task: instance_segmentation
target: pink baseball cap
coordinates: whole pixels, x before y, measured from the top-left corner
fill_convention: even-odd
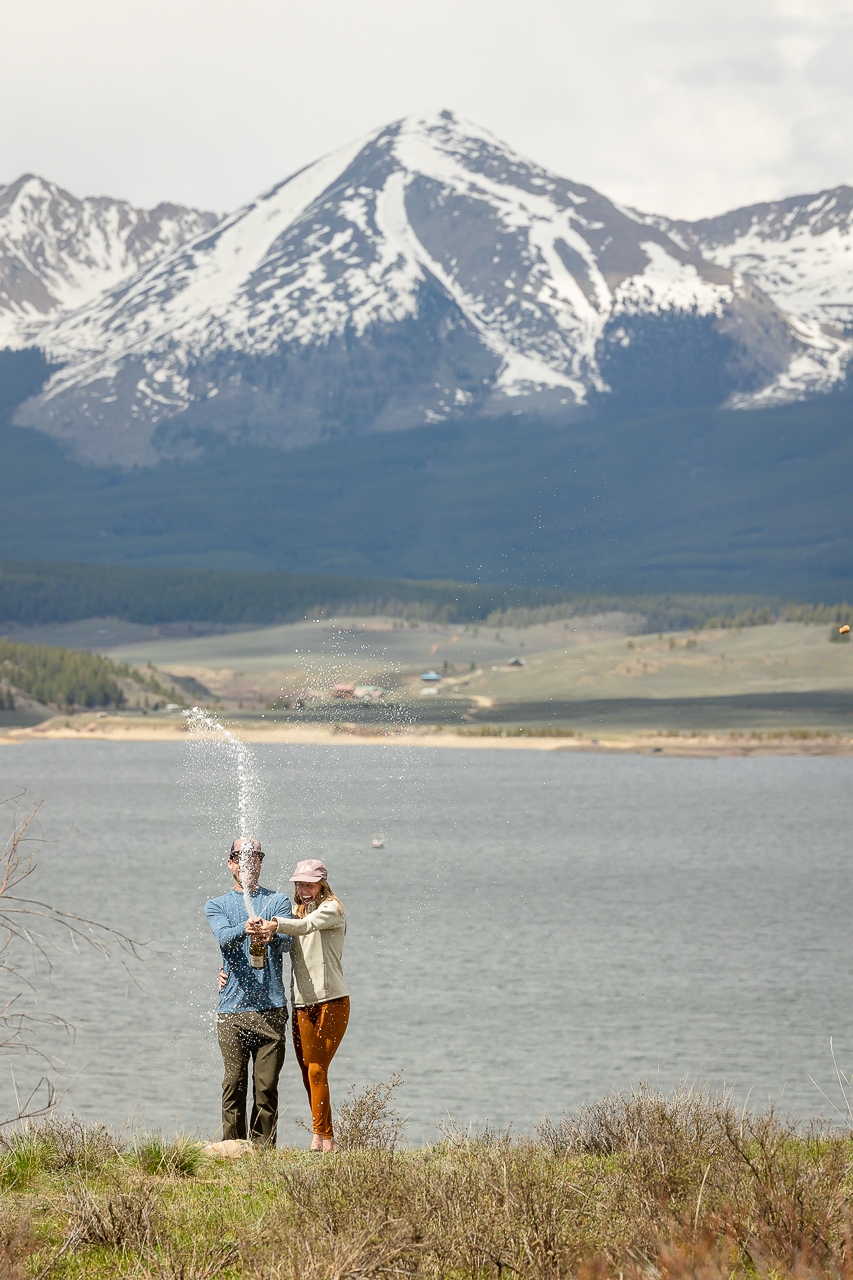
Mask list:
[[[298,862],[290,878],[291,882],[299,882],[316,883],[327,879],[328,875],[327,870],[323,862],[317,859],[309,859]]]
[[[262,854],[261,845],[259,841],[252,839],[246,840],[246,846],[245,853]],[[233,858],[235,854],[243,853],[243,840],[238,837],[233,842],[230,851],[230,857]]]

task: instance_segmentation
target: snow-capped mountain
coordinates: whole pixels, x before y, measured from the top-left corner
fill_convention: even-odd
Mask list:
[[[160,457],[191,452],[213,435],[290,447],[355,432],[399,429],[457,416],[536,408],[565,415],[583,404],[725,403],[746,406],[827,389],[842,377],[852,343],[811,316],[791,314],[733,260],[714,260],[711,236],[618,206],[594,190],[563,179],[516,154],[485,130],[444,112],[387,126],[308,167],[75,311],[43,327],[38,340],[53,361],[64,364],[42,393],[19,410],[18,422],[55,434],[96,463],[151,464]]]
[[[0,186],[0,347],[18,348],[29,344],[45,320],[84,304],[201,231],[212,229],[218,220],[217,215],[163,203],[152,210],[136,209],[127,202],[105,198],[79,198],[29,173],[8,186]]]
[[[806,320],[831,325],[853,334],[853,187],[842,186],[832,190],[743,208],[716,218],[691,223],[677,222],[669,224],[673,231],[710,260],[748,275],[782,308]]]

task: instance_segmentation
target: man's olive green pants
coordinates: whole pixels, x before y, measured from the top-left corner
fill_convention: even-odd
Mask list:
[[[288,1013],[286,1008],[274,1008],[261,1011],[243,1011],[218,1015],[217,1023],[218,1038],[225,1069],[222,1090],[222,1139],[250,1139],[255,1142],[274,1146],[276,1142],[278,1111],[278,1082],[285,1056]],[[246,1116],[249,1060],[253,1062],[253,1102],[248,1133]]]

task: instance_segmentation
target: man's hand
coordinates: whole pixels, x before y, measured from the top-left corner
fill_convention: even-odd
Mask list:
[[[268,943],[275,937],[277,930],[277,922],[274,917],[270,922],[260,918],[255,918],[246,922],[246,931],[253,940],[261,942]]]
[[[219,975],[219,983],[218,983],[220,992],[224,988],[227,983],[227,978],[224,966],[220,968]]]

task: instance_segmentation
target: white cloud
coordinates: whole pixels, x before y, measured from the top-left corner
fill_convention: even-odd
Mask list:
[[[377,125],[411,112],[446,105],[484,124],[542,163],[627,203],[677,216],[699,217],[741,204],[853,181],[848,129],[853,103],[853,0],[599,0],[529,0],[523,5],[505,0],[346,0],[307,5],[301,0],[135,0],[30,0],[27,5],[5,5],[0,20],[5,72],[0,83],[0,182],[34,170],[81,194],[115,194],[148,204],[167,198],[219,209],[234,207],[303,164]]]

